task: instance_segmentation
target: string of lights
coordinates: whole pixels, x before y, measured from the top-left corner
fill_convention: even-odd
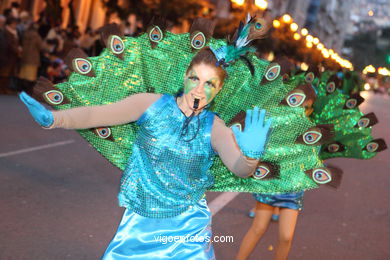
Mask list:
[[[276,30],[284,26],[289,25],[290,30],[293,34],[293,39],[297,41],[303,39],[305,40],[305,46],[309,49],[313,49],[315,48],[320,51],[325,59],[331,59],[338,63],[341,67],[346,68],[353,71],[353,66],[351,62],[346,59],[339,57],[341,56],[332,49],[325,48],[325,45],[321,42],[319,38],[313,36],[309,33],[308,29],[304,28],[300,30],[298,24],[294,23],[293,18],[288,14],[284,14],[278,19],[273,19],[273,26]]]

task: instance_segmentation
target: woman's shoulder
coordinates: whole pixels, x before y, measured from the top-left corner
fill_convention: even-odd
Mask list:
[[[213,113],[214,115],[213,128],[226,127],[225,121],[219,117],[219,115],[215,113]]]
[[[210,111],[211,112],[214,114],[214,121],[216,121],[216,122],[225,124],[225,122],[220,116],[220,115],[214,112]]]

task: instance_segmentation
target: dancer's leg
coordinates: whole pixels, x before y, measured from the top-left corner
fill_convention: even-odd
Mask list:
[[[275,255],[275,260],[283,260],[287,259],[291,246],[293,238],[299,211],[291,209],[285,208],[280,208],[279,227],[279,237],[278,244]]]
[[[245,260],[252,252],[256,245],[263,235],[267,229],[274,209],[274,207],[258,202],[256,206],[255,216],[252,225],[245,236],[242,242],[236,260]]]

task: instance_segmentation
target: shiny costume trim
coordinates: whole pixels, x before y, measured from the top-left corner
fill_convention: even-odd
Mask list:
[[[162,260],[167,259],[174,260],[195,259],[210,260],[215,259],[213,247],[211,241],[212,236],[211,227],[211,215],[205,199],[202,199],[189,210],[175,217],[164,219],[152,219],[141,216],[127,209],[124,213],[116,233],[109,245],[102,259],[105,260],[123,260],[127,259],[138,260],[153,260],[157,259]],[[168,242],[168,238],[172,238],[181,237],[183,241],[172,242]]]

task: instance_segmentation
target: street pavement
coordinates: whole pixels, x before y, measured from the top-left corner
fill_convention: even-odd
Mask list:
[[[2,124],[0,128],[0,260],[39,259],[99,259],[115,232],[123,211],[117,204],[116,196],[120,180],[121,172],[102,157],[74,131],[64,130],[44,130],[36,124],[20,101],[14,96],[2,95],[0,99],[0,117]],[[324,187],[305,193],[304,209],[299,218],[289,259],[344,260],[380,260],[390,259],[390,190],[390,150],[385,150],[369,161],[351,159],[334,159],[329,162],[344,169],[343,181],[338,191]],[[233,236],[233,242],[214,243],[217,259],[227,260],[234,259],[242,239],[251,224],[251,219],[247,217],[248,211],[255,203],[250,194],[239,194],[228,203],[219,205],[221,209],[213,216],[213,233],[217,236]],[[390,97],[364,93],[367,100],[361,107],[364,113],[375,112],[381,122],[373,128],[374,137],[383,137],[390,144],[389,136],[390,120]],[[272,223],[266,234],[256,248],[250,259],[272,259],[277,241],[277,223]],[[207,193],[208,202],[217,202],[221,193]]]

